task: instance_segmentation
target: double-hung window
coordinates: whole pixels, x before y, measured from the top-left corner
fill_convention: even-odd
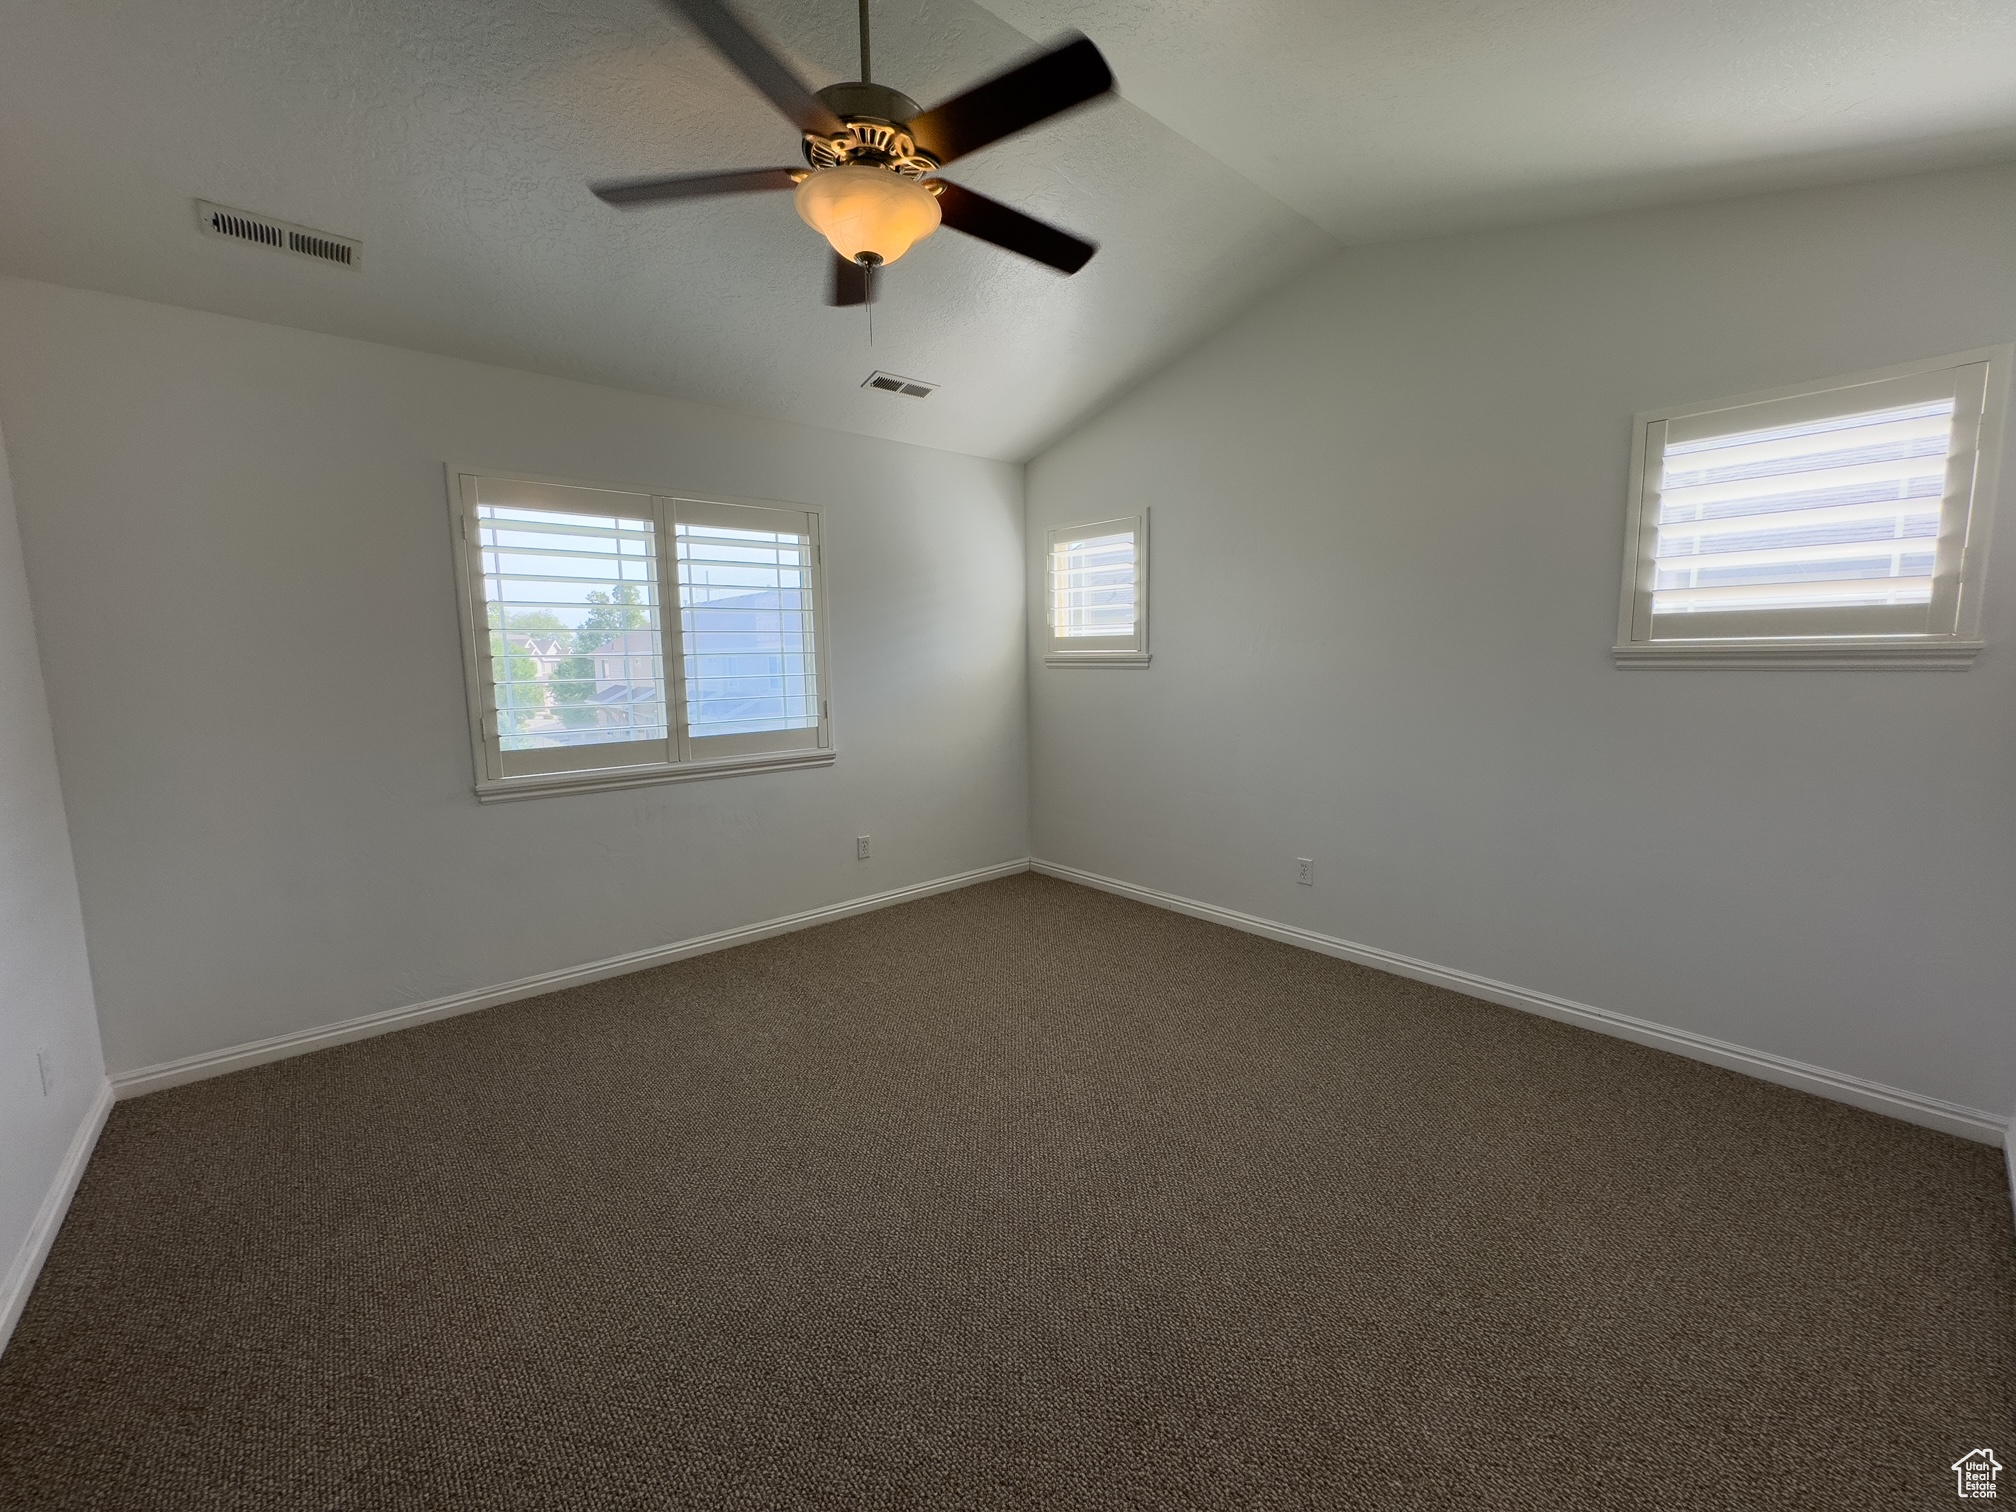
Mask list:
[[[1966,667],[1976,652],[1994,472],[2011,352],[2007,347],[1961,354],[1805,387],[1638,416],[1617,659],[1623,665],[1879,666]]]
[[[705,499],[459,472],[452,475],[478,796],[488,800],[832,761],[817,509]]]
[[[1050,665],[1146,666],[1148,662],[1148,553],[1147,518],[1144,514],[1049,530],[1046,539],[1046,663]]]

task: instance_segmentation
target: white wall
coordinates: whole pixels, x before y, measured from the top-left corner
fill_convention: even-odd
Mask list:
[[[621,954],[1014,858],[1027,853],[1020,468],[609,389],[49,285],[0,280],[0,416],[10,444],[108,1063],[128,1070]],[[825,504],[836,766],[480,807],[473,798],[443,462]],[[856,862],[854,836],[874,835],[875,859]]]
[[[0,1347],[4,1347],[50,1235],[36,1223],[59,1215],[44,1208],[60,1184],[66,1157],[93,1109],[105,1079],[75,877],[17,531],[4,442],[0,444]],[[45,1050],[54,1076],[45,1095],[37,1054]]]
[[[1345,252],[1030,464],[1031,637],[1042,628],[1037,553],[1048,526],[1153,507],[1153,667],[1145,672],[1042,668],[1031,673],[1034,851],[1039,857],[1997,1113],[2016,1087],[2016,456],[2006,463],[1981,660],[1968,673],[1617,669],[1611,665],[1633,413],[2016,338],[2016,169],[1999,168]],[[1317,858],[1317,887],[1295,885],[1295,856]]]

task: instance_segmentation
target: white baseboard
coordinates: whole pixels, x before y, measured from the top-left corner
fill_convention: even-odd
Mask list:
[[[1048,861],[1018,859],[824,907],[507,983],[120,1073],[109,1078],[111,1095],[126,1098],[411,1026],[671,962],[1030,870],[1494,1002],[1606,1033],[2009,1150],[2012,1188],[2016,1188],[2016,1140],[2007,1139],[2013,1121],[1994,1114],[1398,954]],[[72,1187],[89,1153],[88,1141],[70,1179]],[[0,1293],[0,1309],[7,1305],[12,1293]]]
[[[1878,1083],[1394,953],[1035,858],[1030,870],[1452,990],[1505,1006],[1567,1022],[1945,1132],[2011,1149],[2011,1180],[2016,1184],[2016,1142],[2008,1139],[2012,1121],[1992,1113]]]
[[[1027,871],[1028,859],[1019,859],[648,949],[326,1025],[118,1073],[110,1077],[113,1094],[124,1099],[405,1028],[693,957]]]
[[[19,1250],[0,1285],[0,1351],[4,1351],[42,1269],[115,1100],[110,1081],[101,1081],[96,1095],[79,1126]]]
[[[2005,1165],[2012,1199],[2012,1215],[2016,1215],[2016,1110],[2012,1110],[2003,1144],[2005,1156]]]

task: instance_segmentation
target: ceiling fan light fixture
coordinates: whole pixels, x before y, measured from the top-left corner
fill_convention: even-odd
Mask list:
[[[715,195],[795,189],[797,210],[830,244],[828,303],[836,307],[873,305],[875,280],[868,270],[900,259],[916,243],[943,226],[1068,275],[1078,272],[1098,250],[1093,244],[936,175],[953,161],[1112,93],[1113,76],[1094,43],[1070,34],[1038,55],[922,112],[911,97],[871,79],[868,16],[870,0],[859,0],[861,78],[813,90],[738,17],[736,0],[667,0],[799,133],[807,169],[780,167],[637,177],[589,184],[596,197],[613,206],[636,207]]]
[[[887,169],[857,164],[822,169],[806,177],[796,190],[795,204],[802,219],[826,238],[837,254],[851,262],[887,265],[899,259],[917,242],[930,236],[942,223],[938,198],[918,180]]]

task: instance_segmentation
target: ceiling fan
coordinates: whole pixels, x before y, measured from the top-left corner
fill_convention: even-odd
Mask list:
[[[828,303],[845,306],[872,303],[876,272],[944,225],[1070,274],[1085,266],[1096,246],[934,174],[945,164],[1111,91],[1113,76],[1094,44],[1080,35],[927,111],[893,88],[871,82],[868,0],[859,0],[861,79],[812,91],[720,0],[668,0],[801,132],[807,168],[786,167],[612,180],[589,185],[608,204],[631,207],[701,196],[792,189],[801,218],[825,236],[834,250]]]

